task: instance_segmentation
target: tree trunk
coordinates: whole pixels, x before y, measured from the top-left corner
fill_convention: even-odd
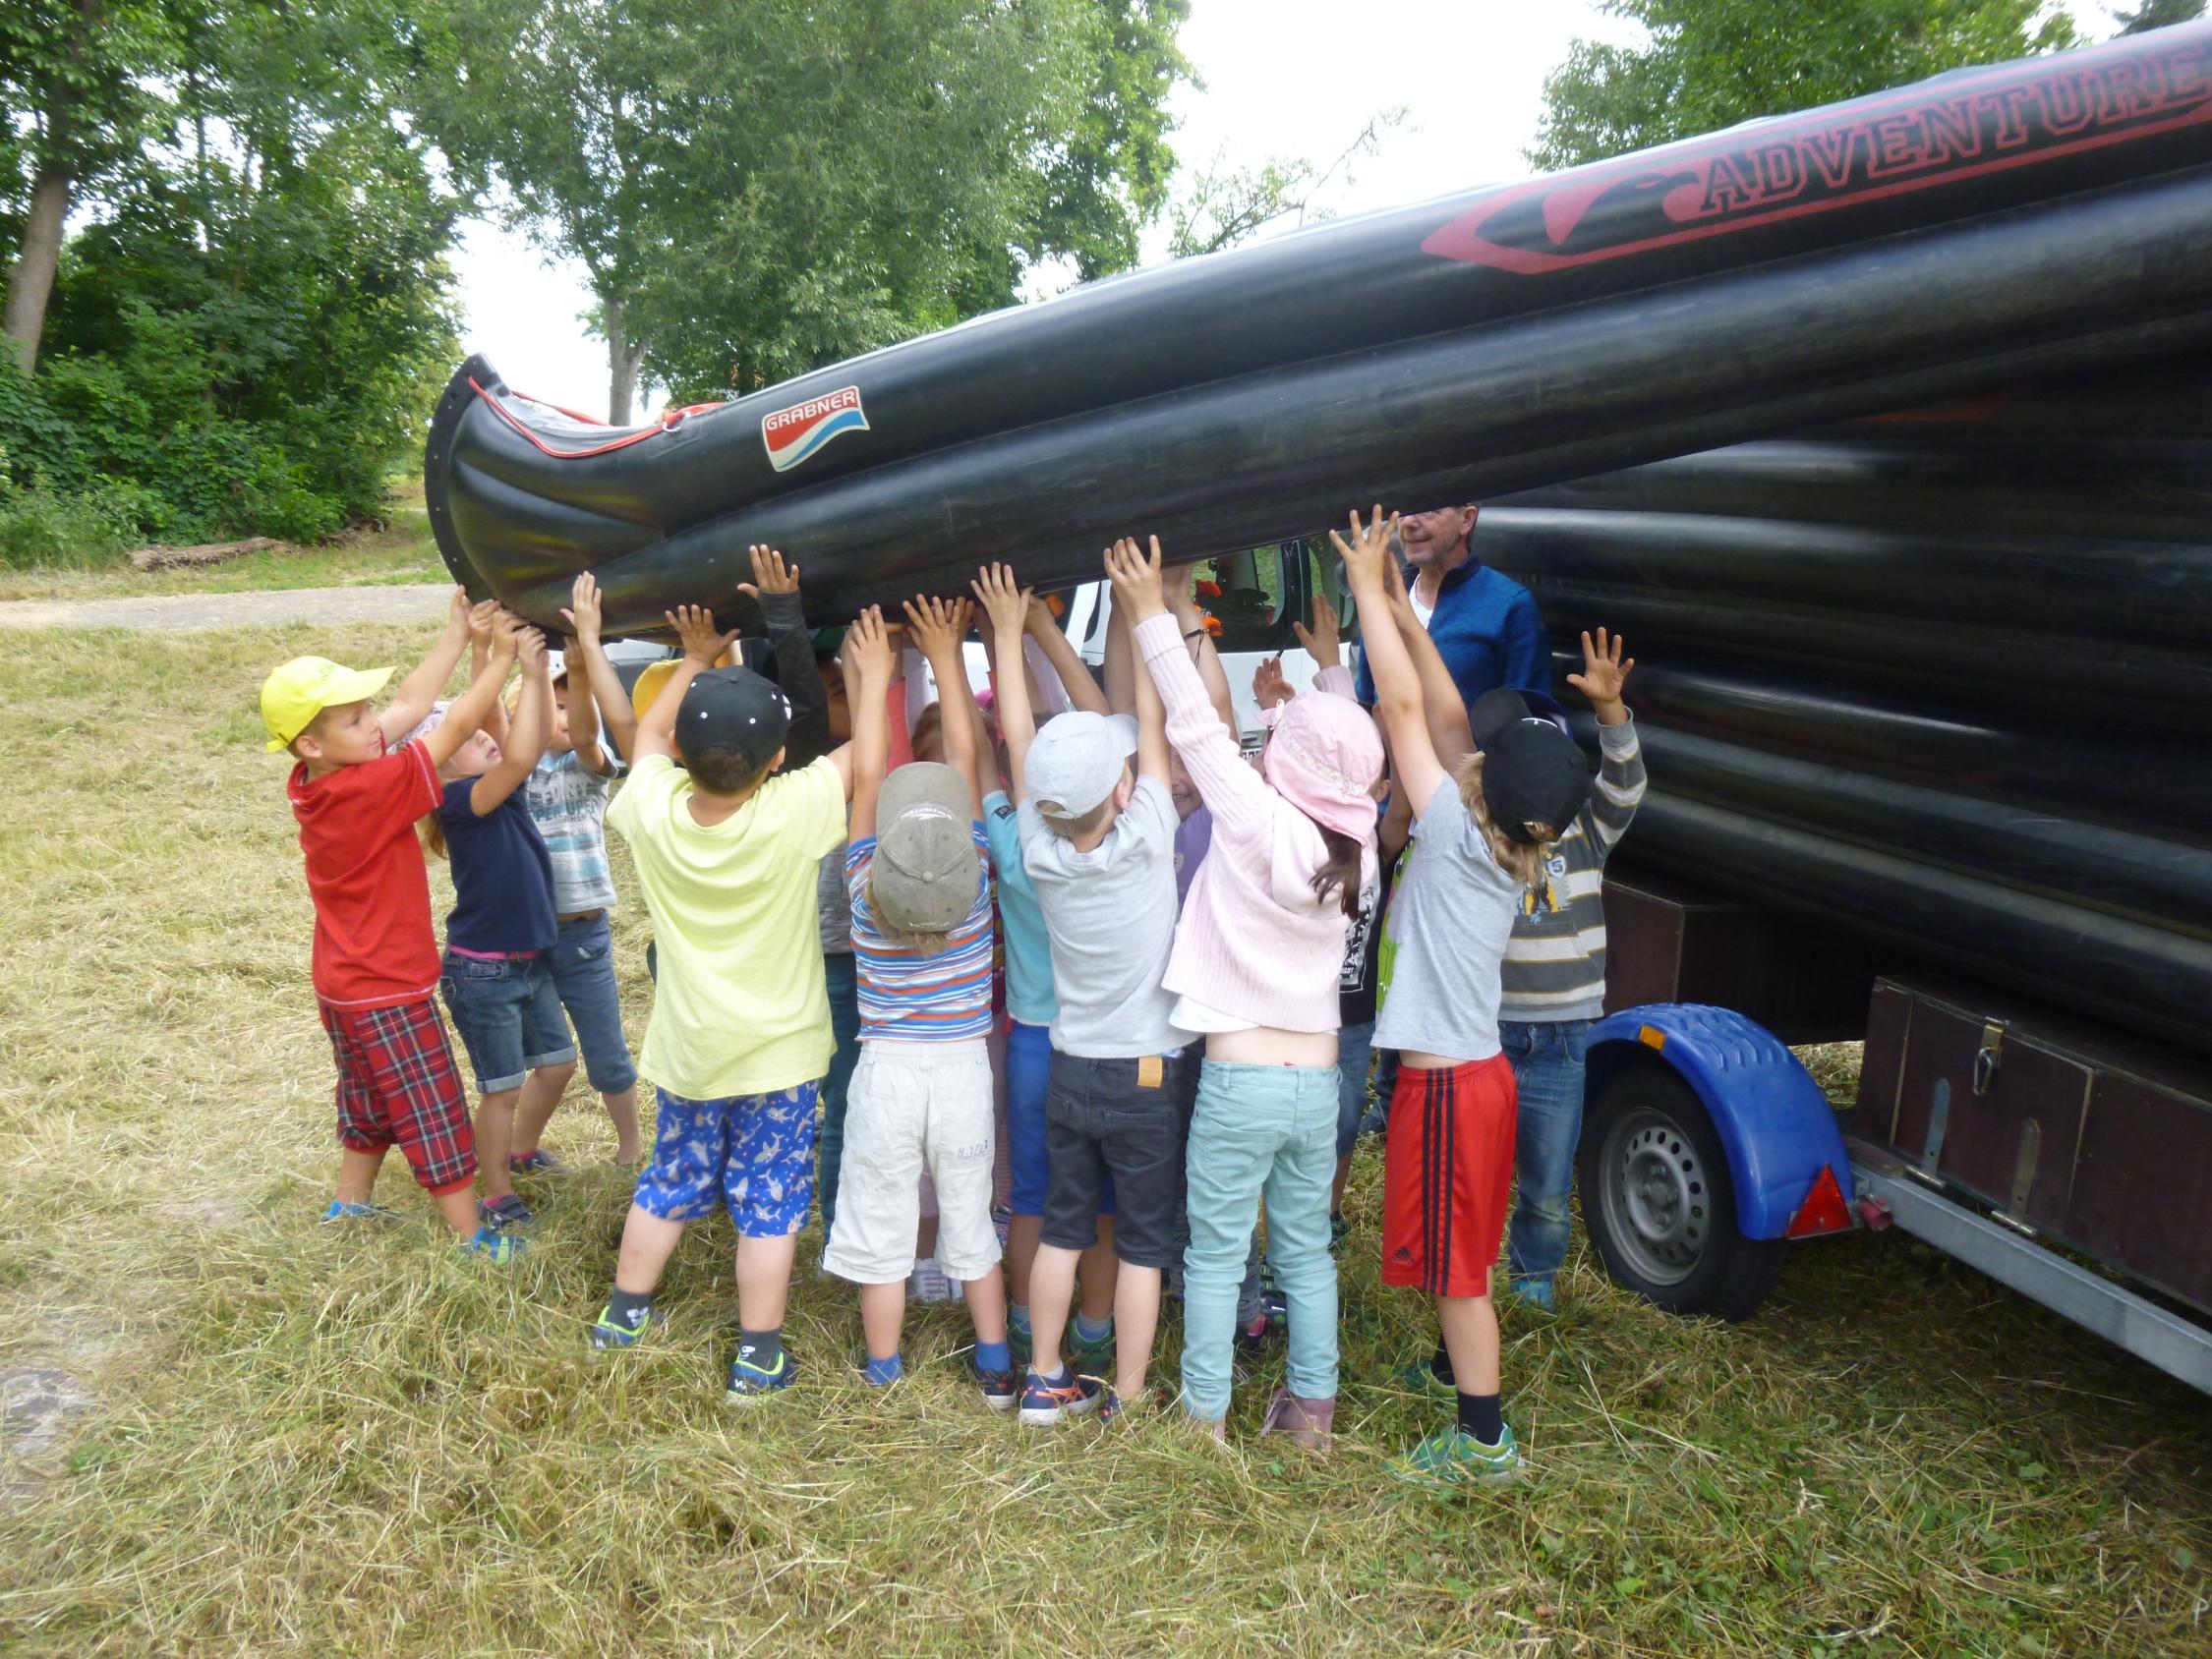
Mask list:
[[[617,297],[609,297],[603,303],[604,323],[609,347],[610,380],[610,420],[615,426],[625,426],[631,423],[638,374],[644,348],[642,342],[630,339],[624,324],[625,302]]]
[[[33,182],[19,257],[10,270],[6,295],[5,336],[16,347],[24,373],[29,374],[34,369],[46,308],[57,268],[72,182],[66,163],[54,159],[39,167]]]

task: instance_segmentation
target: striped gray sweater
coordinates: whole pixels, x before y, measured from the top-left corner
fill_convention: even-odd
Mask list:
[[[1520,1023],[1543,1023],[1599,1018],[1604,995],[1606,936],[1601,896],[1602,866],[1630,823],[1646,789],[1646,773],[1633,719],[1600,728],[1601,765],[1588,805],[1554,846],[1543,890],[1526,893],[1503,958],[1500,1019]]]

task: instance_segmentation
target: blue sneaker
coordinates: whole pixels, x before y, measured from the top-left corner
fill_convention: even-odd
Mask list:
[[[666,1315],[661,1309],[651,1306],[638,1310],[633,1321],[625,1322],[614,1315],[611,1304],[604,1306],[590,1333],[590,1347],[595,1350],[623,1349],[631,1347],[652,1330],[666,1324]]]
[[[1019,1398],[1019,1421],[1032,1426],[1050,1425],[1087,1413],[1099,1406],[1107,1390],[1097,1378],[1077,1374],[1065,1365],[1057,1378],[1046,1378],[1033,1370],[1027,1371]]]
[[[526,1240],[489,1226],[483,1226],[472,1238],[458,1246],[464,1255],[481,1256],[495,1265],[506,1266],[526,1249]]]
[[[541,1174],[553,1176],[564,1175],[570,1173],[567,1164],[555,1155],[541,1148],[520,1157],[509,1156],[508,1167],[511,1174]]]
[[[479,1200],[478,1213],[481,1227],[502,1231],[527,1226],[536,1220],[534,1214],[518,1195],[510,1193],[495,1200]]]
[[[780,1350],[774,1369],[764,1369],[740,1357],[731,1361],[725,1396],[726,1402],[740,1405],[751,1404],[790,1388],[795,1381],[797,1368],[787,1349]]]
[[[967,1363],[971,1378],[978,1387],[984,1404],[995,1412],[1003,1412],[1014,1408],[1021,1392],[1016,1372],[1012,1369],[992,1370],[978,1365],[970,1348]]]
[[[348,1221],[371,1221],[385,1223],[403,1220],[402,1213],[374,1203],[333,1200],[320,1219],[325,1225]]]
[[[1554,1287],[1552,1281],[1530,1278],[1516,1278],[1511,1282],[1508,1291],[1509,1297],[1534,1312],[1548,1316],[1557,1313]]]

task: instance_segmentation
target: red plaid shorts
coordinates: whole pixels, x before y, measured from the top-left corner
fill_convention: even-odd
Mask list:
[[[470,1186],[478,1169],[465,1093],[443,1024],[433,1001],[428,997],[413,1002],[367,1009],[341,1009],[320,1002],[322,1020],[333,1047],[339,1072],[336,1093],[339,1139],[349,1151],[378,1152],[399,1144],[420,1185],[436,1196]]]

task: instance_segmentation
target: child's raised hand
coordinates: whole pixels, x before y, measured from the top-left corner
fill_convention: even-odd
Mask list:
[[[447,626],[467,631],[472,607],[464,588],[455,587],[449,599]]]
[[[1196,617],[1198,609],[1194,589],[1199,564],[1196,560],[1165,567],[1162,573],[1163,597],[1170,610],[1179,616]]]
[[[1289,701],[1295,693],[1283,673],[1279,657],[1270,657],[1262,659],[1255,669],[1252,684],[1253,697],[1260,708],[1267,709]]]
[[[489,648],[492,655],[512,659],[518,652],[520,635],[528,625],[521,616],[501,606],[495,605],[491,611]]]
[[[686,656],[703,668],[712,667],[737,637],[735,630],[726,633],[718,629],[711,608],[702,605],[682,604],[663,614],[669,625],[677,634]]]
[[[1351,538],[1349,544],[1341,534],[1331,531],[1330,539],[1345,566],[1349,578],[1355,581],[1380,583],[1383,569],[1391,562],[1388,557],[1389,548],[1398,532],[1399,520],[1395,513],[1385,519],[1377,504],[1371,510],[1372,517],[1364,525],[1356,508],[1349,515]]]
[[[466,624],[472,643],[480,649],[490,650],[495,638],[498,618],[502,613],[502,608],[495,599],[475,603],[467,612]]]
[[[591,572],[577,574],[572,585],[571,606],[561,609],[560,615],[568,623],[574,639],[581,645],[596,647],[600,642],[602,622],[602,606],[599,587]]]
[[[1115,604],[1127,610],[1134,625],[1166,611],[1162,578],[1162,557],[1157,536],[1149,538],[1149,553],[1141,552],[1133,538],[1118,539],[1104,553],[1105,571],[1112,585]]]
[[[799,590],[799,569],[794,563],[786,567],[784,557],[778,549],[761,544],[750,544],[748,550],[754,575],[753,582],[737,584],[736,591],[757,600],[764,594],[796,594]]]
[[[524,627],[517,634],[517,648],[520,663],[525,672],[534,676],[541,675],[548,671],[547,640],[543,632],[535,627]]]
[[[972,612],[972,602],[967,601],[944,601],[931,596],[919,596],[904,603],[903,608],[916,648],[934,663],[946,656],[958,654]]]
[[[846,632],[843,648],[847,679],[866,679],[879,686],[887,686],[891,678],[895,658],[888,631],[879,606],[872,606],[861,612]]]
[[[1003,562],[983,566],[971,587],[995,634],[1002,636],[1019,635],[1026,629],[1031,606],[1037,601],[1033,591],[1020,589],[1011,567]]]
[[[1626,677],[1634,665],[1634,658],[1623,658],[1623,639],[1600,626],[1594,643],[1591,633],[1585,629],[1581,637],[1584,658],[1584,672],[1567,676],[1567,684],[1582,692],[1601,715],[1619,708]]]
[[[1293,621],[1293,631],[1300,643],[1313,658],[1318,668],[1341,666],[1340,625],[1338,614],[1325,594],[1316,593],[1313,600],[1311,627]]]

